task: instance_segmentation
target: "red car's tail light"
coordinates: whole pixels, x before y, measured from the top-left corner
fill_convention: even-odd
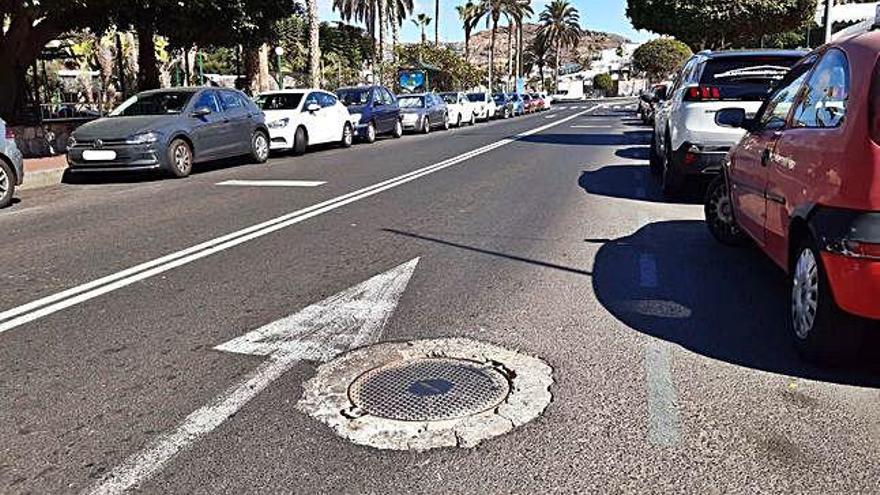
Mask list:
[[[718,87],[708,86],[698,86],[689,88],[686,92],[684,98],[685,101],[717,101],[721,99],[720,89]]]

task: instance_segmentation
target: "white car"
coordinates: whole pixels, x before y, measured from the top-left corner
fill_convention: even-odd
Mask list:
[[[800,51],[774,50],[736,50],[716,52],[701,52],[690,58],[676,76],[667,98],[656,110],[650,155],[651,171],[662,178],[662,186],[665,194],[675,194],[685,187],[689,180],[719,174],[730,149],[740,141],[746,131],[717,125],[715,115],[721,109],[735,107],[744,109],[748,115],[754,115],[772,88],[806,52]]]
[[[487,121],[492,119],[495,117],[496,109],[495,103],[490,94],[484,92],[482,93],[471,93],[467,95],[468,100],[475,106],[476,119]]]
[[[539,92],[538,94],[537,92],[538,97],[543,101],[543,110],[550,110],[552,105],[552,101],[550,97],[547,93],[543,92]]]
[[[447,106],[449,118],[450,122],[458,128],[465,124],[472,125],[476,122],[476,112],[475,105],[469,101],[466,95],[461,92],[449,92],[438,95],[443,99]]]
[[[287,151],[291,150],[296,154],[303,154],[310,145],[328,143],[338,143],[344,147],[349,147],[353,144],[354,128],[349,111],[334,94],[318,89],[293,89],[262,93],[256,99],[257,104],[264,112],[270,135],[270,149]]]

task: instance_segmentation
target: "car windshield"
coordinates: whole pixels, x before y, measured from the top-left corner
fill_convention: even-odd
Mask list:
[[[109,114],[110,117],[129,116],[144,116],[180,114],[188,104],[194,92],[190,91],[169,91],[165,92],[142,93],[131,97]]]
[[[467,96],[470,102],[480,102],[485,101],[485,93],[472,93]]]
[[[365,105],[369,103],[371,91],[371,88],[352,88],[350,89],[342,89],[337,91],[337,95],[342,103],[346,106],[356,106]]]
[[[493,100],[497,103],[502,103],[506,102],[507,97],[506,99],[505,95],[500,94],[496,94],[493,96]]]
[[[724,100],[738,100],[761,101],[787,73],[790,68],[800,59],[795,56],[778,57],[766,56],[743,56],[741,57],[721,57],[707,61],[700,77],[700,84],[719,88],[720,97]]]
[[[456,104],[458,101],[458,95],[455,93],[443,93],[439,96],[448,104]]]
[[[420,108],[424,107],[424,97],[420,96],[402,96],[398,98],[398,101],[400,108]]]
[[[256,100],[257,105],[263,110],[294,110],[298,108],[303,98],[304,94],[302,93],[286,93],[284,94],[274,94],[260,95]]]

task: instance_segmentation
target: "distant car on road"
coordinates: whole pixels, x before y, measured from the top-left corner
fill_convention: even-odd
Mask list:
[[[450,121],[447,106],[440,97],[432,93],[398,95],[398,101],[401,111],[404,130],[413,130],[426,134],[435,128],[449,129]]]
[[[0,119],[0,208],[8,206],[12,201],[17,186],[21,185],[24,177],[23,162],[22,156],[15,142],[15,135],[2,119]]]
[[[215,88],[177,88],[142,92],[128,99],[106,117],[84,124],[72,133],[68,147],[67,158],[71,171],[115,171],[162,170],[174,177],[187,177],[196,163],[224,158],[248,155],[254,162],[262,163],[268,160],[270,145],[264,114],[254,102],[238,90]]]
[[[653,124],[655,112],[658,105],[664,101],[667,96],[668,84],[664,83],[655,85],[641,93],[638,102],[638,113],[643,123],[648,125]]]
[[[535,109],[536,111],[540,111],[549,110],[551,103],[549,99],[545,94],[541,93],[530,93],[530,95],[534,101]]]
[[[477,92],[475,93],[471,93],[467,95],[468,100],[474,105],[476,118],[479,120],[488,121],[495,117],[495,105],[494,101],[489,93],[481,92]]]
[[[855,355],[862,343],[860,332],[880,330],[880,179],[880,73],[876,56],[880,51],[880,33],[870,32],[847,37],[824,46],[805,57],[793,67],[755,114],[735,102],[724,102],[714,118],[719,126],[746,134],[726,159],[722,174],[709,188],[705,207],[708,230],[724,244],[741,244],[746,237],[789,274],[789,334],[796,347],[809,359],[842,361]],[[737,68],[724,68],[726,73]]]
[[[368,143],[374,142],[378,135],[386,134],[396,138],[402,137],[403,131],[400,109],[393,93],[383,86],[375,86],[347,87],[338,89],[336,93],[340,101],[348,108],[355,126],[355,136]]]
[[[508,99],[513,103],[514,116],[520,116],[526,114],[525,103],[521,95],[517,93],[507,93]]]
[[[476,115],[474,105],[468,99],[464,93],[460,92],[446,92],[439,95],[446,103],[451,123],[457,127],[460,127],[465,124],[473,125],[476,121]]]
[[[531,114],[537,112],[540,105],[540,102],[532,97],[530,94],[526,93],[521,95],[524,104],[525,114]]]
[[[684,188],[688,180],[718,174],[730,148],[737,143],[744,134],[743,130],[721,127],[714,122],[715,114],[722,108],[736,106],[745,109],[748,114],[754,115],[769,92],[797,61],[805,55],[805,51],[771,50],[736,50],[717,52],[701,52],[690,58],[676,76],[668,98],[656,111],[650,158],[652,172],[660,176],[664,193],[674,194]]]
[[[493,95],[493,100],[495,104],[495,114],[496,118],[507,119],[513,117],[515,114],[515,107],[514,103],[508,95],[504,93],[497,93]]]
[[[270,149],[275,150],[291,150],[296,154],[303,154],[309,145],[328,143],[338,143],[343,147],[350,147],[353,141],[354,131],[350,113],[334,94],[317,89],[298,89],[268,92],[261,94],[254,99],[265,115],[270,137]]]

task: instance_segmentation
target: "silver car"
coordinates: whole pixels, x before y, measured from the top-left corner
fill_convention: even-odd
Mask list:
[[[0,120],[0,208],[8,206],[12,201],[16,186],[21,185],[24,177],[23,162],[23,158],[15,142],[13,132],[1,118]]]

